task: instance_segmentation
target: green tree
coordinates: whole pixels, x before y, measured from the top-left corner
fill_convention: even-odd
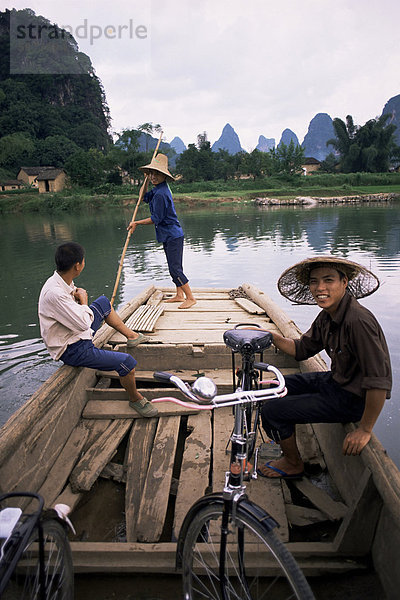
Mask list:
[[[197,172],[199,178],[207,181],[214,179],[215,165],[215,155],[211,149],[211,145],[209,141],[204,141],[198,151],[197,158]]]
[[[11,169],[16,172],[21,166],[29,164],[35,151],[35,144],[30,135],[24,132],[17,132],[0,138],[0,167]]]
[[[45,140],[38,140],[35,154],[38,164],[42,165],[59,167],[63,167],[68,158],[79,150],[79,146],[65,136],[61,135],[56,135],[52,136],[48,136]]]
[[[304,161],[304,149],[299,145],[294,144],[292,139],[288,145],[282,143],[272,150],[271,154],[276,172],[281,174],[294,175],[302,172],[302,165]]]
[[[198,150],[194,144],[189,144],[188,148],[179,156],[176,163],[176,168],[180,175],[181,174],[185,182],[193,182],[199,180],[198,167]]]
[[[238,170],[238,167],[241,160],[236,157],[239,155],[231,155],[227,150],[223,149],[219,149],[218,153],[214,153],[214,168],[215,178],[222,179],[226,181],[231,178],[233,178]]]
[[[242,173],[251,176],[254,180],[260,177],[263,173],[263,168],[264,162],[263,153],[258,150],[259,149],[255,149],[250,153],[243,153],[240,169]]]
[[[148,152],[149,150],[149,141],[153,134],[156,133],[161,133],[162,129],[161,125],[159,124],[153,124],[152,122],[148,122],[141,125],[137,126],[137,130],[140,132],[145,134],[145,151]]]
[[[387,172],[392,158],[398,155],[399,150],[394,141],[394,134],[396,127],[392,124],[386,124],[390,115],[385,114],[378,118],[369,120],[362,126],[354,125],[353,118],[348,114],[345,124],[341,119],[336,118],[333,122],[336,137],[328,142],[334,146],[340,155],[340,170],[344,172]]]
[[[64,167],[72,182],[80,186],[87,187],[93,187],[105,182],[106,178],[105,161],[104,155],[99,151],[95,149],[90,149],[89,151],[79,150],[69,157],[66,161]]]
[[[335,173],[337,170],[338,160],[334,153],[331,153],[327,155],[327,156],[320,164],[320,171],[327,173]]]

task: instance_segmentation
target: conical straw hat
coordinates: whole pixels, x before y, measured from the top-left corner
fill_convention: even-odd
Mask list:
[[[315,305],[316,303],[309,289],[309,284],[310,272],[314,269],[322,267],[331,267],[345,274],[348,279],[347,291],[353,296],[358,299],[370,295],[376,291],[380,284],[379,279],[370,271],[357,263],[341,258],[333,256],[320,256],[306,259],[285,270],[278,280],[278,288],[281,294],[294,303],[299,304]]]
[[[168,169],[168,157],[163,154],[157,154],[156,157],[153,157],[150,163],[146,165],[139,168],[147,174],[150,170],[154,170],[159,172],[165,175],[169,180],[174,181],[175,177],[171,175]]]

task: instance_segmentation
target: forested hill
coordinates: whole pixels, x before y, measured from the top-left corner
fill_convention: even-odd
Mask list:
[[[61,166],[69,156],[79,149],[106,149],[112,140],[109,134],[110,116],[103,88],[94,71],[89,57],[79,51],[77,43],[69,33],[59,29],[63,34],[56,44],[46,43],[44,35],[40,41],[32,35],[23,48],[23,55],[17,56],[20,65],[28,68],[17,74],[10,74],[10,24],[20,23],[18,32],[39,31],[40,27],[49,29],[56,26],[29,9],[19,10],[0,12],[0,168],[8,172],[14,171],[22,165],[48,165]],[[22,48],[12,47],[11,57],[15,60],[15,53]],[[36,62],[40,51],[42,55],[40,63]],[[62,68],[56,69],[61,60]]]

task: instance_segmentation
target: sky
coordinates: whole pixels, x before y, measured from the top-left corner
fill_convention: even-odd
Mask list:
[[[6,5],[1,8],[29,8],[59,26],[68,26],[78,43],[80,51],[88,55],[104,88],[112,120],[112,132],[117,133],[147,122],[162,124],[165,142],[179,136],[186,145],[197,142],[197,134],[206,132],[211,144],[219,138],[225,124],[230,123],[238,135],[243,148],[250,151],[256,148],[260,134],[279,142],[283,130],[289,128],[303,141],[311,119],[318,113],[327,113],[333,118],[351,114],[359,126],[381,114],[386,101],[400,93],[400,45],[399,40],[400,2],[396,0],[173,0],[72,0],[62,3],[51,0],[16,0]]]

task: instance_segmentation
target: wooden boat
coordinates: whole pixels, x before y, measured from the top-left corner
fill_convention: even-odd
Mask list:
[[[131,408],[115,373],[103,373],[88,369],[62,366],[3,427],[0,436],[0,491],[25,490],[36,491],[43,495],[48,506],[63,501],[73,508],[72,518],[78,535],[71,541],[76,572],[174,573],[177,534],[185,514],[194,501],[207,492],[222,489],[227,462],[226,447],[232,425],[231,409],[198,412],[169,403],[159,403],[159,418],[141,419]],[[253,480],[248,483],[248,495],[272,514],[280,524],[279,533],[308,576],[366,569],[373,564],[388,598],[397,597],[400,581],[398,550],[400,543],[400,473],[375,436],[359,457],[343,457],[341,451],[344,435],[353,425],[323,425],[298,426],[298,434],[309,475],[301,481]],[[239,291],[195,289],[198,303],[188,311],[179,311],[176,304],[161,301],[171,290],[149,287],[122,308],[119,315],[134,329],[146,332],[151,341],[135,348],[133,353],[139,363],[136,372],[139,388],[149,399],[172,395],[179,397],[179,391],[161,387],[152,377],[153,370],[169,370],[188,381],[203,373],[215,379],[220,393],[232,390],[231,353],[223,344],[222,332],[238,323],[256,323],[291,337],[301,334],[296,326],[268,296],[249,284],[243,284]],[[264,361],[274,364],[285,373],[327,369],[320,356],[301,363],[271,348],[264,355]],[[105,324],[94,338],[96,345],[125,351],[126,340]],[[261,451],[267,456],[274,449],[266,441]]]

